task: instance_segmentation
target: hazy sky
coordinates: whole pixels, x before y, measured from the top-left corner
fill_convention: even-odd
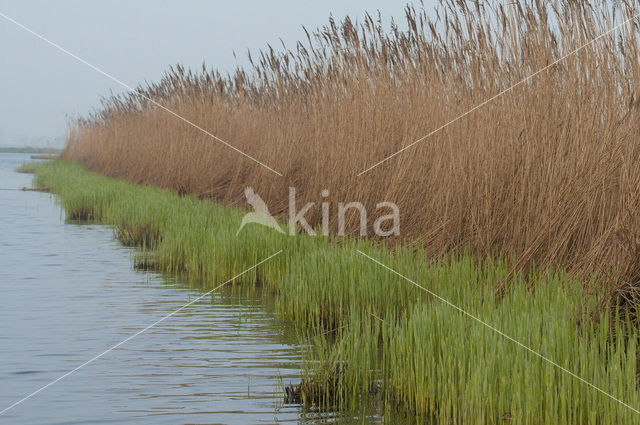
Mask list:
[[[124,0],[108,1],[69,0],[59,1],[14,1],[0,0],[0,13],[8,16],[131,86],[147,80],[157,80],[170,64],[181,63],[198,69],[204,59],[208,66],[226,71],[235,68],[234,50],[240,64],[245,64],[247,48],[255,52],[269,44],[280,46],[280,37],[289,47],[304,38],[303,25],[312,30],[326,23],[331,12],[337,20],[347,15],[361,19],[365,11],[381,11],[384,17],[402,20],[405,2],[392,0],[328,0],[323,2],[294,0],[252,1],[245,0],[191,1]],[[124,91],[123,87],[61,52],[0,16],[0,145],[46,144],[36,138],[52,138],[64,135],[68,116],[82,115],[99,105],[100,95]],[[423,3],[430,10],[436,0],[427,0]]]

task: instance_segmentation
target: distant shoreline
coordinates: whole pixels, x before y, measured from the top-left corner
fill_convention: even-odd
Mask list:
[[[54,148],[38,147],[0,147],[0,153],[21,153],[44,154],[57,154],[61,152],[61,149]]]

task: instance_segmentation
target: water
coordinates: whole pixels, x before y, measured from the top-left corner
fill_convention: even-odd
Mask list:
[[[300,381],[300,351],[291,330],[265,307],[264,300],[224,292],[199,301],[0,415],[0,424],[177,423],[222,423],[231,424],[311,422],[331,420],[351,420],[347,417],[305,414],[301,406],[283,404],[276,386],[281,376],[285,383]],[[51,194],[15,190],[30,185],[32,176],[13,172],[16,167],[30,159],[28,154],[0,154],[0,410],[4,409],[202,294],[154,273],[133,271],[131,264],[132,250],[119,245],[108,226],[65,224],[63,214]]]

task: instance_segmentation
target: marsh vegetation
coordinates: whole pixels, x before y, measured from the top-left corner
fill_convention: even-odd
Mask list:
[[[639,423],[637,306],[640,284],[640,147],[638,143],[640,75],[637,3],[624,1],[558,1],[524,0],[509,2],[442,0],[434,13],[408,6],[403,23],[386,31],[379,18],[332,20],[293,47],[269,48],[251,57],[251,67],[225,75],[216,70],[172,67],[159,82],[139,86],[134,93],[105,98],[97,111],[73,122],[61,160],[37,167],[37,182],[56,193],[70,220],[95,220],[113,225],[118,238],[127,245],[140,247],[139,268],[152,268],[212,287],[282,249],[281,254],[241,278],[246,287],[275,294],[280,314],[299,326],[308,359],[302,384],[288,389],[288,395],[315,405],[344,407],[364,397],[374,397],[386,410],[399,409],[438,423],[473,424],[590,424]],[[398,205],[403,230],[392,238],[361,239],[358,217],[346,221],[345,236],[337,234],[337,221],[315,208],[306,218],[315,229],[330,228],[329,237],[288,236],[258,226],[237,235],[246,187],[253,187],[285,227],[289,186],[306,202],[359,202],[372,212],[381,200]],[[218,140],[164,110],[159,105],[215,135]]]
[[[214,69],[190,70],[178,65],[170,69],[160,81],[137,87],[137,92],[106,98],[96,112],[73,123],[63,157],[84,164],[88,169],[131,181],[218,200],[231,205],[244,204],[244,187],[252,186],[279,217],[286,217],[288,187],[296,187],[301,201],[322,203],[321,190],[329,189],[329,203],[359,201],[371,212],[380,201],[395,202],[402,215],[401,241],[419,246],[431,258],[467,249],[480,259],[495,256],[514,258],[513,273],[531,268],[560,267],[589,280],[596,272],[612,299],[636,299],[640,278],[638,262],[640,218],[640,150],[637,143],[640,72],[637,22],[631,19],[637,11],[633,2],[524,0],[512,2],[442,0],[437,13],[408,7],[401,24],[388,31],[374,15],[337,22],[333,20],[296,45],[281,49],[270,47],[252,57],[252,67],[225,75]],[[156,106],[151,99],[281,173],[276,174]],[[420,143],[361,175],[364,170],[428,134]],[[313,227],[321,223],[321,210],[315,209],[306,217]],[[346,224],[346,233],[357,234],[359,222],[355,217]],[[333,211],[329,225],[333,233],[338,228]]]
[[[259,226],[235,236],[244,211],[152,187],[136,185],[85,171],[80,165],[59,161],[36,165],[36,184],[51,187],[70,220],[89,219],[113,225],[116,234],[125,244],[139,246],[140,261],[149,268],[178,276],[209,290],[281,249],[283,253],[229,284],[274,295],[278,314],[297,325],[306,360],[301,386],[292,389],[300,400],[320,408],[345,408],[373,397],[385,412],[400,410],[416,414],[416,420],[436,420],[440,423],[493,424],[508,421],[526,424],[592,424],[639,423],[639,415],[612,397],[634,406],[640,405],[640,393],[637,387],[637,327],[627,309],[602,309],[593,284],[572,278],[562,271],[532,271],[527,277],[516,277],[503,293],[495,293],[494,286],[508,275],[508,260],[479,260],[467,251],[436,260],[428,260],[424,251],[398,245],[393,252],[368,240],[290,236]],[[361,252],[375,258],[438,296],[430,294],[366,258]],[[556,363],[551,364],[504,336],[507,335]],[[612,398],[579,380],[576,375],[608,393]],[[469,313],[473,318],[441,300],[445,299]],[[593,319],[593,312],[601,312],[598,320]]]

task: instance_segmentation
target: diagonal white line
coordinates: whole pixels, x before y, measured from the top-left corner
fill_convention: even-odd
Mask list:
[[[12,18],[0,12],[0,16],[35,36],[45,42],[87,66],[113,81],[124,87],[130,91],[144,98],[158,107],[177,118],[197,129],[214,139],[253,161],[274,173],[280,176],[284,176],[282,174],[232,145],[201,127],[145,95],[113,76],[74,54],[52,41],[46,38],[33,30],[18,22]]]
[[[158,320],[128,337],[117,344],[109,348],[103,352],[90,359],[35,391],[0,411],[0,415],[1,415],[18,405],[70,375],[98,359],[113,350],[117,348],[134,338],[150,329],[184,309],[212,293],[223,286],[231,282],[244,274],[280,254],[282,250],[279,251],[266,258],[219,285],[188,303],[184,305]]]
[[[583,45],[559,58],[559,59],[533,73],[522,80],[477,105],[471,109],[416,140],[408,145],[404,147],[357,174],[357,178],[369,171],[401,153],[454,123],[486,105],[494,100],[510,91],[559,63],[583,49],[593,44],[600,39],[610,34],[624,25],[640,16],[640,12],[630,18],[606,31]]]
[[[558,368],[583,383],[605,395],[615,401],[630,409],[636,413],[640,414],[640,410],[635,408],[605,391],[587,381],[579,376],[536,351],[530,348],[474,315],[466,311],[442,297],[431,291],[372,257],[361,251],[356,251],[379,265],[411,283],[444,303],[488,328],[505,338],[523,348],[543,360]]]

